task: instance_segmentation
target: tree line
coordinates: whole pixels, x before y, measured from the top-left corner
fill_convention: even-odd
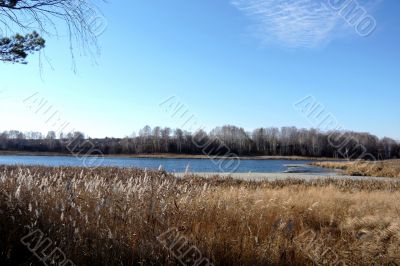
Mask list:
[[[295,127],[269,128],[258,128],[252,131],[248,131],[236,126],[227,125],[221,127],[217,127],[208,132],[201,130],[192,133],[181,129],[176,129],[146,126],[138,132],[124,138],[94,138],[86,137],[82,132],[76,132],[56,134],[53,130],[44,135],[39,132],[22,132],[13,130],[0,133],[0,151],[49,152],[67,153],[71,151],[71,145],[79,154],[95,150],[99,153],[108,154],[145,154],[158,153],[224,155],[228,154],[242,156],[268,155],[273,156],[298,156],[344,158],[355,159],[359,158],[366,159],[385,159],[400,158],[400,143],[392,138],[380,138],[372,134],[347,131],[323,132],[316,129],[299,129]]]

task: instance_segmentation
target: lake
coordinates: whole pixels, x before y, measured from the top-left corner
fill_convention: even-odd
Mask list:
[[[185,172],[187,169],[192,172],[227,172],[246,173],[250,172],[257,173],[281,173],[285,172],[290,173],[327,173],[331,170],[306,165],[314,161],[310,160],[256,160],[252,159],[242,160],[184,159],[176,158],[138,158],[116,157],[107,157],[101,158],[97,157],[79,158],[71,156],[32,156],[10,155],[0,155],[0,165],[30,165],[53,166],[73,166],[77,167],[88,166],[94,167],[95,166],[132,167],[152,169],[157,169],[162,168],[169,172]]]

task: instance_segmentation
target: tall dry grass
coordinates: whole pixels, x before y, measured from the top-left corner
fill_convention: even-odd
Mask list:
[[[393,177],[397,178],[400,177],[400,160],[389,160],[385,161],[362,161],[340,162],[318,162],[312,163],[312,165],[327,168],[344,170],[344,173],[353,176],[365,176],[388,177]]]
[[[400,264],[400,182],[357,181],[345,180],[316,180],[309,182],[298,180],[281,180],[269,182],[253,182],[214,178],[204,179],[194,176],[178,180],[164,172],[129,169],[105,168],[96,169],[27,167],[0,167],[0,239],[1,265],[11,265],[37,263],[33,255],[20,243],[20,239],[30,230],[38,228],[45,232],[76,265],[175,265],[179,262],[156,238],[170,228],[175,228],[216,265],[308,265],[328,263],[339,260],[342,265]]]

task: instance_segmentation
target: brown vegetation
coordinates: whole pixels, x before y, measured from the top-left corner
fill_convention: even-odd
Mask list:
[[[400,160],[388,160],[386,161],[362,161],[340,162],[318,162],[312,163],[312,165],[327,168],[344,170],[344,173],[349,175],[356,176],[365,176],[388,177],[400,177]]]
[[[0,265],[35,263],[36,259],[19,240],[30,230],[41,229],[76,265],[174,265],[179,263],[172,254],[179,251],[175,247],[171,253],[156,238],[171,228],[176,228],[189,242],[185,245],[197,247],[203,256],[216,265],[305,265],[338,263],[343,265],[400,264],[400,181],[389,182],[344,180],[316,180],[307,182],[300,180],[280,180],[268,182],[253,182],[227,179],[190,177],[177,179],[163,172],[110,168],[89,169],[4,166],[0,168]]]

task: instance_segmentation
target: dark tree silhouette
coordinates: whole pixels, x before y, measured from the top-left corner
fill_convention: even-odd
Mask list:
[[[169,153],[223,155],[229,153],[240,155],[264,155],[324,157],[355,159],[383,159],[400,158],[400,143],[390,138],[379,138],[368,133],[360,133],[347,131],[329,132],[321,132],[315,129],[298,129],[294,127],[272,128],[259,128],[247,133],[243,128],[228,125],[215,128],[208,133],[202,130],[192,133],[178,129],[173,130],[166,128],[145,126],[136,137],[135,133],[131,137],[117,138],[87,139],[83,133],[73,132],[66,134],[61,133],[58,137],[56,132],[50,132],[44,135],[39,132],[29,132],[25,133],[15,130],[0,132],[0,151],[38,151],[70,153],[69,146],[78,147],[81,154],[93,149],[99,150],[105,154]]]
[[[29,54],[41,50],[45,45],[45,40],[41,37],[40,37],[38,33],[34,32],[23,36],[18,34],[10,38],[4,37],[0,39],[0,60],[2,61],[27,64],[26,58]]]

